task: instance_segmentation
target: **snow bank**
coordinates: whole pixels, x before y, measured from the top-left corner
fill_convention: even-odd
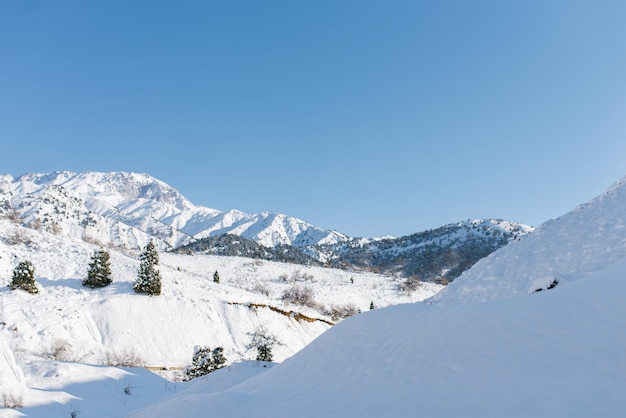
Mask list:
[[[22,370],[17,362],[13,352],[5,341],[0,340],[0,393],[2,397],[0,400],[2,406],[20,406],[23,402],[26,391],[26,387]]]

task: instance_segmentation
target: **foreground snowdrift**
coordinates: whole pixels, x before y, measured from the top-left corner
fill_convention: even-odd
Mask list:
[[[626,261],[621,261],[608,269],[591,275],[567,286],[521,298],[484,304],[440,307],[426,304],[402,305],[374,311],[348,319],[324,334],[296,355],[272,369],[228,390],[185,397],[174,396],[159,404],[131,414],[133,418],[164,416],[203,417],[210,411],[212,416],[246,417],[397,416],[460,416],[555,417],[622,416],[626,406],[626,353],[626,305],[622,302],[626,289]]]

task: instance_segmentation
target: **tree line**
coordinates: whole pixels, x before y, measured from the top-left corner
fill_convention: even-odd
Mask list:
[[[136,293],[142,293],[151,296],[161,295],[161,275],[157,268],[159,261],[158,253],[153,242],[151,240],[143,250],[139,259],[140,265],[133,288]],[[101,248],[95,251],[91,258],[86,276],[81,285],[92,288],[99,288],[107,286],[113,282],[110,259],[110,254]],[[33,294],[37,294],[39,291],[35,278],[35,268],[29,260],[20,262],[14,269],[11,282],[9,285],[10,290],[21,289]],[[216,280],[219,282],[219,275]]]

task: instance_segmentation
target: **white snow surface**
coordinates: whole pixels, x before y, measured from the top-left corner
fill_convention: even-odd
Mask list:
[[[483,302],[495,299],[513,297],[532,293],[538,289],[546,289],[551,282],[558,280],[559,286],[594,273],[626,258],[626,177],[609,188],[604,194],[560,217],[544,223],[533,232],[511,243],[481,260],[464,273],[445,289],[434,296],[430,301],[441,304],[449,304]]]

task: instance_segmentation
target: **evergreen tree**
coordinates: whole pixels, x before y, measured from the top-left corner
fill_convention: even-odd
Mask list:
[[[20,288],[32,294],[36,294],[39,290],[35,281],[35,273],[33,264],[29,261],[21,261],[14,269],[11,283],[9,285],[9,289],[14,290]]]
[[[111,275],[112,275],[110,263],[110,254],[102,249],[96,251],[92,257],[89,266],[87,277],[82,284],[91,288],[100,287],[104,287],[110,284],[112,281]]]
[[[369,309],[371,310],[375,309],[375,306],[373,301],[371,301]]]
[[[197,346],[194,349],[194,354],[192,360],[192,365],[186,367],[185,372],[187,380],[202,376],[225,366],[226,360],[225,356],[223,354],[223,347],[218,347],[212,350],[207,346],[203,347]]]
[[[217,270],[216,270],[213,276],[213,281],[216,283],[220,283],[220,277]]]
[[[269,362],[273,361],[273,356],[272,349],[275,345],[280,344],[275,336],[269,333],[263,326],[257,328],[253,333],[249,333],[251,340],[247,347],[249,349],[255,348],[257,351],[256,361],[265,361]]]
[[[160,273],[155,266],[157,266],[159,261],[158,254],[154,244],[151,240],[145,248],[140,257],[140,267],[138,272],[138,276],[133,288],[138,293],[144,293],[152,296],[161,294],[161,278]]]
[[[265,361],[270,362],[273,360],[272,347],[268,345],[261,345],[257,347],[258,353],[256,359],[258,361]]]

